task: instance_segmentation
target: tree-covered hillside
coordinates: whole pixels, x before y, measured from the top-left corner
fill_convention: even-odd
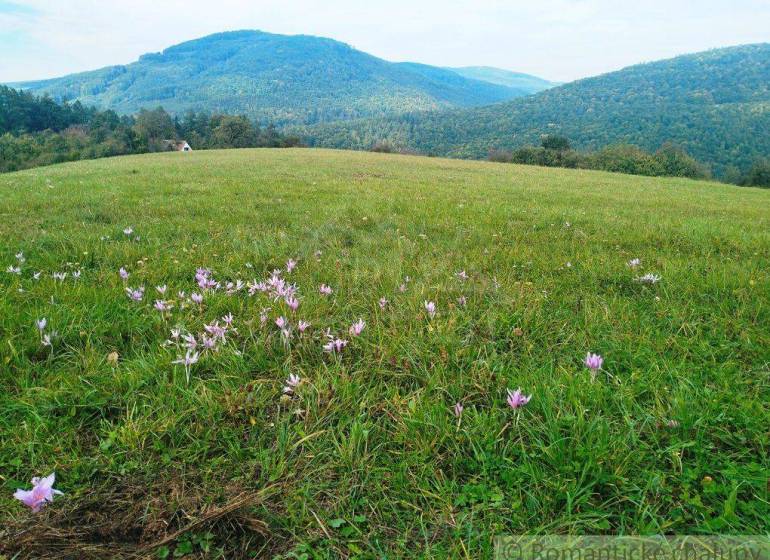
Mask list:
[[[273,125],[262,127],[241,116],[190,112],[174,119],[161,107],[151,110],[142,109],[135,115],[119,115],[112,110],[100,111],[92,107],[85,107],[79,102],[58,104],[48,97],[40,97],[0,85],[0,173],[62,162],[130,154],[171,150],[176,139],[185,139],[196,149],[262,147],[289,147],[299,144],[299,138],[283,136]]]
[[[463,77],[450,70],[422,65],[390,63],[333,40],[309,36],[287,36],[254,31],[239,31],[216,34],[170,47],[161,53],[143,55],[136,63],[18,85],[39,94],[50,94],[55,100],[69,99],[126,114],[134,113],[142,107],[162,105],[170,112],[180,114],[190,110],[242,114],[264,122],[287,123],[312,123],[371,116],[381,116],[441,108],[477,106],[511,99],[524,93],[520,90]]]
[[[749,168],[756,160],[770,154],[770,44],[757,44],[709,51],[631,67],[612,73],[571,83],[525,98],[483,107],[325,125],[306,131],[317,145],[367,149],[377,142],[387,141],[393,145],[428,153],[466,157],[485,157],[491,149],[510,149],[529,144],[536,144],[544,133],[567,136],[580,149],[597,149],[609,144],[633,144],[653,151],[666,142],[676,143],[697,159],[711,165],[715,174],[721,176]]]

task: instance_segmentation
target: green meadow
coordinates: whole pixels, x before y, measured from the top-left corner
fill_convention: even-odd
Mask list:
[[[770,532],[770,192],[709,182],[394,155],[301,149],[212,151],[131,156],[51,166],[0,177],[0,558],[260,558],[291,559],[492,558],[494,536],[509,534],[757,534]],[[54,470],[60,495],[35,514],[12,495]],[[297,308],[247,285],[266,281],[275,269],[296,289]],[[200,347],[206,327],[230,315],[233,321],[213,350]],[[187,353],[180,340],[188,334],[197,338],[197,364],[173,364]],[[506,402],[508,388],[532,396],[528,405],[513,409]],[[221,286],[202,291],[195,281],[198,267]],[[588,351],[604,357],[602,369],[592,372],[583,363]],[[329,336],[348,342],[339,352],[323,350]],[[134,302],[125,290],[144,286],[143,298]],[[361,318],[366,325],[358,337],[348,331]],[[280,316],[289,322],[287,334],[274,323]],[[637,280],[649,273],[660,279],[652,284]],[[424,303],[436,304],[432,318]]]

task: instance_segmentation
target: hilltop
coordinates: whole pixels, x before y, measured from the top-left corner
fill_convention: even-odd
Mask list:
[[[676,143],[697,159],[711,165],[717,176],[729,175],[732,168],[746,169],[758,158],[770,156],[770,53],[770,43],[713,50],[630,67],[619,71],[562,85],[531,96],[483,107],[325,125],[304,131],[311,141],[321,146],[367,149],[377,142],[387,141],[393,145],[430,154],[483,158],[492,149],[511,149],[527,144],[537,144],[543,134],[559,134],[568,137],[579,149],[592,150],[611,144],[628,143],[653,151],[666,142]]]
[[[770,516],[767,485],[770,412],[770,191],[695,181],[422,157],[307,149],[247,149],[129,156],[65,164],[0,175],[0,411],[0,555],[19,558],[211,557],[216,558],[492,558],[493,537],[502,534],[765,534]],[[12,493],[55,471],[58,496],[39,513],[30,512]],[[512,409],[508,392],[520,388],[531,400]],[[601,369],[591,371],[584,364],[588,351],[603,356]]]
[[[411,63],[392,63],[370,55],[335,40],[305,35],[288,36],[257,31],[236,31],[216,34],[172,46],[159,53],[146,54],[133,63],[46,80],[13,84],[37,94],[49,94],[55,99],[79,100],[83,104],[127,114],[161,105],[168,111],[178,114],[191,110],[243,114],[263,122],[303,124],[442,108],[477,106],[505,100],[526,94],[529,90],[464,77],[452,70]]]
[[[553,82],[531,75],[492,67],[482,66],[470,66],[466,67],[447,68],[467,78],[479,80],[512,88],[518,90],[527,95],[533,94],[562,84],[558,82]]]

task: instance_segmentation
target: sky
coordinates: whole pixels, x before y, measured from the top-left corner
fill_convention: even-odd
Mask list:
[[[486,65],[528,73],[557,81],[569,81],[618,69],[625,66],[723,46],[770,41],[770,0],[384,0],[0,0],[0,82],[40,79],[134,61],[143,53],[160,51],[173,44],[221,31],[253,28],[274,33],[318,35],[340,40],[369,53],[391,61],[412,61],[443,66]]]

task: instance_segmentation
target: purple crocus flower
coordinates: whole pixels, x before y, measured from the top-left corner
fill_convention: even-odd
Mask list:
[[[144,287],[140,287],[136,289],[131,288],[127,286],[126,291],[129,297],[133,301],[140,301],[143,299],[144,291]]]
[[[229,313],[225,315],[220,319],[225,323],[225,324],[229,326],[233,324],[234,318],[232,314],[233,313]]]
[[[34,512],[38,512],[47,502],[53,502],[55,495],[62,495],[62,492],[53,488],[55,481],[55,473],[52,473],[46,477],[40,478],[36,477],[32,478],[31,482],[34,487],[30,490],[26,490],[20,489],[16,490],[13,496],[29,507]]]
[[[283,388],[283,394],[292,394],[299,385],[301,383],[301,379],[299,375],[294,374],[290,374],[285,381],[285,385]]]
[[[38,330],[42,332],[45,328],[47,324],[47,319],[44,317],[36,321],[36,325],[38,329]]]
[[[173,364],[182,364],[187,368],[192,365],[198,362],[199,358],[199,353],[188,350],[183,358],[182,356],[176,360],[172,361]]]
[[[332,353],[338,353],[342,351],[348,343],[349,341],[337,338],[327,333],[327,337],[329,338],[329,342],[323,345],[323,349],[327,352]]]
[[[275,321],[276,326],[281,329],[283,329],[287,327],[289,323],[287,319],[285,317],[281,316],[280,315]]]
[[[215,339],[225,341],[227,331],[227,327],[219,325],[218,320],[213,323],[208,325],[204,325],[204,330],[211,335]]]
[[[291,296],[285,298],[285,302],[289,308],[293,311],[296,311],[299,306],[299,302],[295,297]]]
[[[468,275],[465,270],[461,270],[463,271],[457,272],[455,276],[459,279],[463,281],[467,280],[469,278]]]
[[[298,321],[298,329],[301,334],[311,326],[311,323],[303,320]]]
[[[594,371],[601,369],[603,362],[603,358],[597,354],[593,354],[589,352],[586,357],[584,361],[584,365],[591,370]]]
[[[462,307],[465,307],[467,303],[467,300],[465,296],[460,296],[457,300],[458,305]]]
[[[424,303],[424,307],[427,312],[429,317],[432,319],[435,317],[436,313],[436,305],[434,302],[430,301],[425,301]]]
[[[636,279],[637,282],[645,284],[654,284],[660,281],[661,277],[657,275],[652,273],[648,273]]]
[[[164,300],[155,300],[154,304],[154,308],[162,313],[170,310],[173,306],[169,303]]]
[[[203,295],[196,292],[192,292],[190,296],[191,301],[196,304],[201,304],[203,301]]]
[[[156,286],[156,291],[161,295],[165,295],[165,294],[167,290],[167,286],[165,285],[159,285],[161,286]]]
[[[364,329],[366,324],[363,320],[359,318],[359,320],[349,327],[349,332],[351,336],[359,336]]]
[[[122,266],[119,270],[119,275],[123,280],[127,280],[129,276],[129,274],[125,268],[123,267]]]
[[[459,419],[462,415],[464,408],[461,402],[458,402],[454,405],[453,410],[455,417]]]
[[[383,297],[378,301],[381,310],[384,310],[387,306],[389,302],[388,301],[385,297]]]
[[[511,408],[516,409],[527,405],[533,395],[524,396],[520,388],[515,391],[507,390],[508,396],[507,403]]]
[[[291,258],[287,261],[286,266],[286,271],[287,273],[291,273],[296,266],[297,265],[297,261]]]
[[[197,347],[198,343],[194,335],[189,333],[183,336],[184,342],[184,346],[188,348],[188,350],[193,350]]]
[[[181,357],[171,363],[176,364],[180,364],[184,366],[185,370],[186,378],[188,384],[190,380],[191,366],[199,361],[199,353],[194,351],[190,348],[186,353],[184,357]]]
[[[325,284],[321,284],[319,288],[319,292],[323,295],[331,295],[332,293],[332,288],[329,286]]]
[[[281,336],[283,341],[285,345],[288,345],[292,337],[292,331],[290,326],[281,329]]]

